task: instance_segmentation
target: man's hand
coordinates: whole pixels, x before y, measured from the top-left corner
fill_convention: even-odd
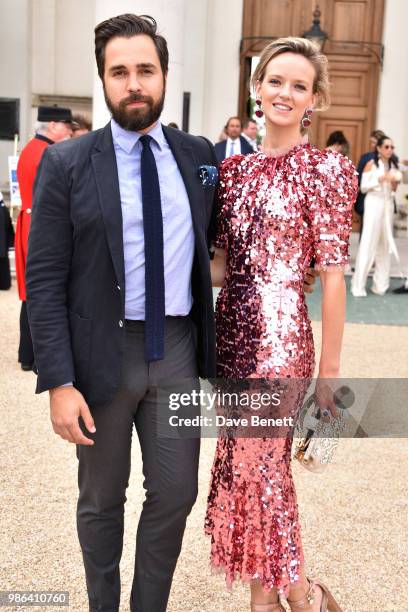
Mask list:
[[[86,428],[90,433],[95,433],[96,429],[88,406],[80,392],[72,386],[61,386],[50,390],[50,412],[51,420],[54,431],[64,439],[72,443],[86,445],[93,445],[94,441],[83,434],[78,421],[79,417],[82,417]]]
[[[307,293],[313,293],[314,289],[314,285],[316,281],[316,277],[320,276],[319,275],[319,272],[313,268],[308,268],[305,275],[304,282],[304,292]]]

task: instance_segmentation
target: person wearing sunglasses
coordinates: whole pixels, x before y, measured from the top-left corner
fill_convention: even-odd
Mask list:
[[[359,190],[358,193],[354,208],[360,217],[360,239],[361,239],[364,217],[364,206],[365,194],[361,192],[360,187],[362,174],[366,165],[370,160],[374,159],[374,153],[375,153],[378,140],[386,134],[382,130],[376,129],[371,132],[369,140],[370,150],[362,155],[357,165],[358,179]]]
[[[354,297],[367,297],[366,283],[369,272],[375,261],[375,268],[371,290],[375,294],[384,295],[389,286],[391,255],[393,254],[398,260],[398,254],[392,231],[394,208],[394,197],[398,184],[402,178],[394,152],[394,146],[392,140],[384,134],[378,141],[373,160],[367,162],[362,175],[360,188],[361,192],[366,194],[364,210],[364,223],[351,285],[351,292]]]

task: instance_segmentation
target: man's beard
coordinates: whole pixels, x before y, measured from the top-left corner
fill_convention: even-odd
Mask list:
[[[153,98],[149,96],[144,96],[134,93],[121,100],[117,106],[113,105],[104,88],[104,92],[105,100],[114,120],[124,129],[131,131],[141,131],[147,128],[156,122],[159,118],[162,112],[165,98],[165,90],[163,89],[162,95],[158,101],[154,102]],[[132,102],[141,102],[145,102],[146,106],[138,108],[128,108],[127,105]]]

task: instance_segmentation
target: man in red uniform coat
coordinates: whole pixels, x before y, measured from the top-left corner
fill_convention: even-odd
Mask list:
[[[20,340],[18,358],[23,370],[31,370],[34,364],[34,357],[31,336],[28,323],[26,304],[25,270],[27,257],[28,239],[30,225],[34,183],[38,167],[44,151],[49,145],[70,138],[72,134],[72,117],[71,110],[66,108],[39,106],[37,120],[40,125],[34,138],[25,146],[20,155],[17,168],[17,173],[22,203],[16,226],[15,249],[16,272],[19,297],[22,302],[20,317]]]

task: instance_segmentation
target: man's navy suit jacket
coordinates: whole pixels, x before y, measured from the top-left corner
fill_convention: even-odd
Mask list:
[[[70,140],[49,147],[42,158],[36,181],[26,274],[28,311],[38,373],[37,393],[73,381],[90,405],[102,405],[110,402],[118,390],[125,337],[125,278],[121,204],[117,168],[110,124],[77,139]],[[214,226],[214,187],[203,187],[198,173],[199,165],[217,165],[212,144],[204,138],[191,136],[181,131],[163,126],[163,130],[180,170],[190,202],[195,239],[195,252],[192,275],[193,306],[191,315],[197,326],[197,360],[200,376],[207,377],[215,376],[215,337],[212,291],[208,248]]]
[[[215,144],[214,147],[218,163],[220,163],[227,157],[226,148],[227,144],[227,140],[223,140]],[[246,139],[240,136],[241,150],[241,154],[246,155],[254,152],[254,150],[251,146]]]

